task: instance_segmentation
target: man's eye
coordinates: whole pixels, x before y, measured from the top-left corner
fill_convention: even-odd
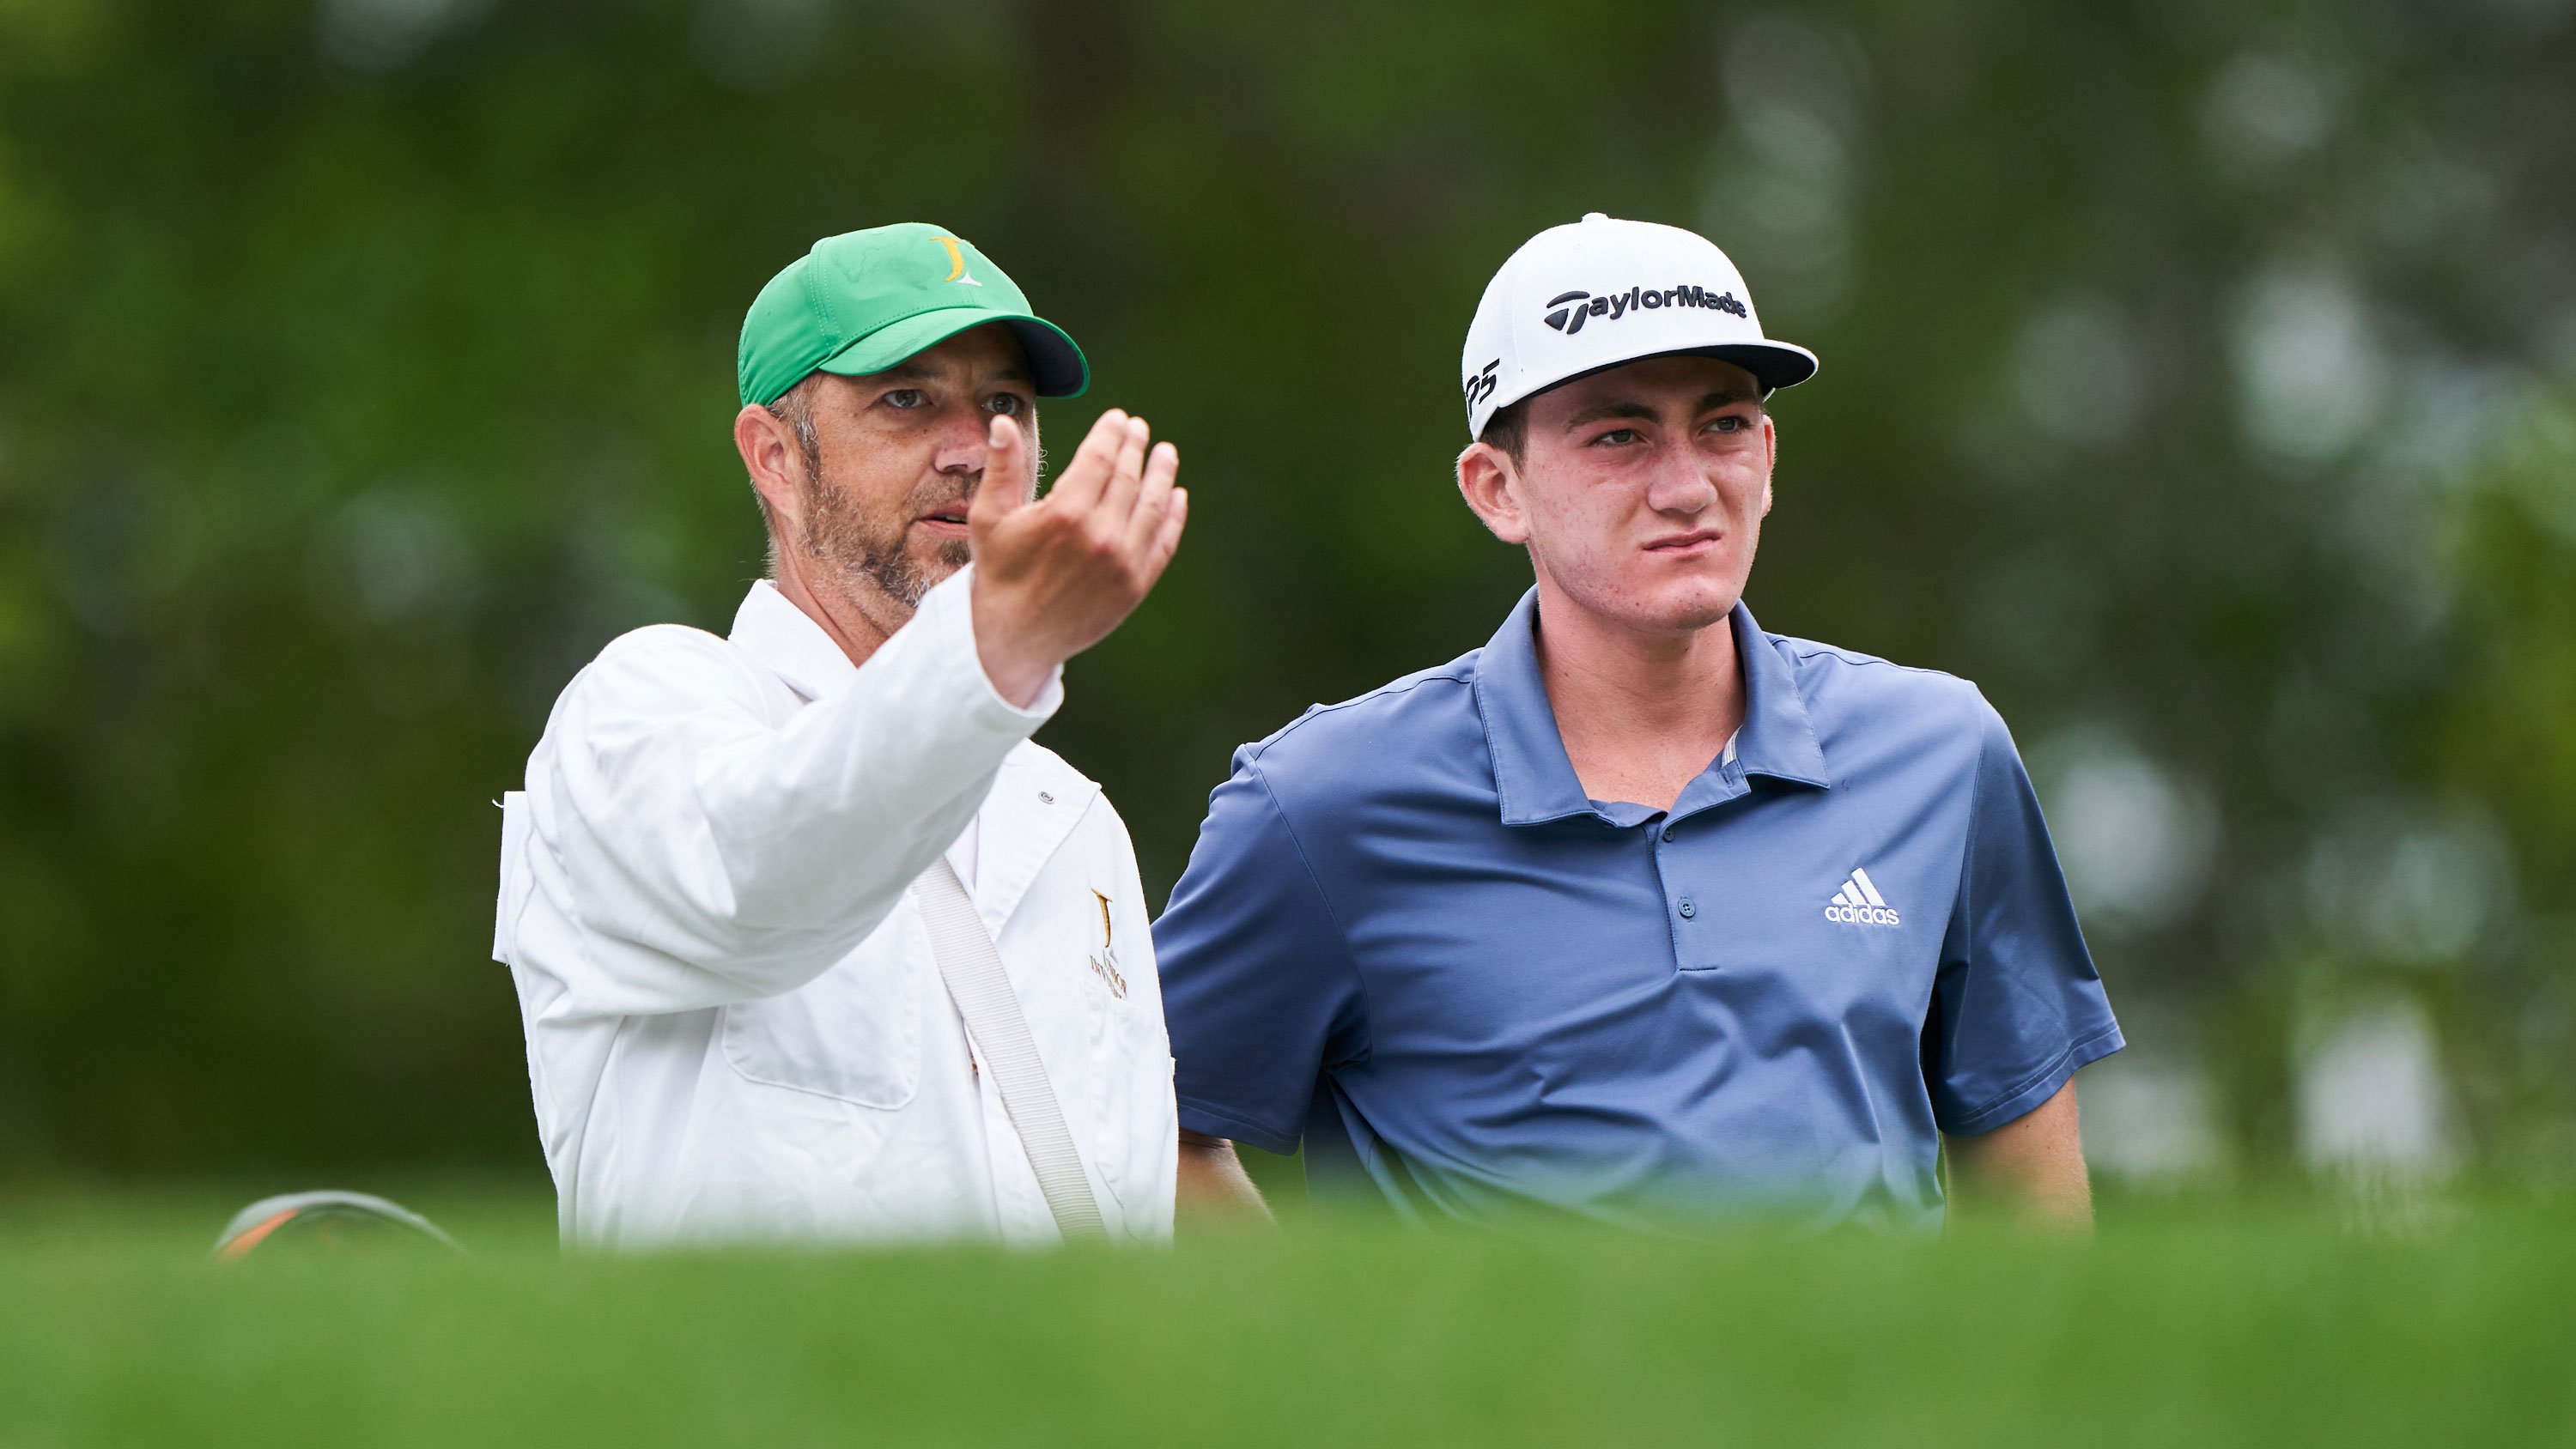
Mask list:
[[[926,401],[924,391],[917,389],[901,388],[888,391],[882,399],[886,404],[894,408],[907,410],[923,406]]]
[[[1000,415],[1017,416],[1025,412],[1026,404],[1024,400],[1014,395],[1004,394],[995,396],[987,405],[990,410]]]
[[[1730,433],[1743,431],[1747,425],[1746,420],[1739,416],[1727,415],[1714,420],[1710,426],[1717,431]]]
[[[1638,430],[1627,428],[1621,428],[1608,431],[1596,438],[1594,443],[1616,446],[1623,446],[1638,441],[1640,437]]]

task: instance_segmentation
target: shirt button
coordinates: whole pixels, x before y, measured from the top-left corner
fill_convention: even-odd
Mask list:
[[[1678,912],[1683,919],[1691,919],[1695,917],[1696,911],[1695,905],[1692,899],[1684,896],[1678,904]]]
[[[1673,840],[1675,836],[1674,828],[1668,826],[1663,829],[1661,833],[1663,840],[1669,842]]]

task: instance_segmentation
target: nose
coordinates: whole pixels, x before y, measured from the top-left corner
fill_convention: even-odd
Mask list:
[[[959,410],[945,419],[935,446],[932,464],[935,471],[968,479],[978,478],[985,469],[990,450],[988,431],[989,422],[978,409]]]
[[[1663,449],[1648,487],[1647,500],[1649,507],[1660,513],[1688,517],[1704,512],[1717,502],[1718,490],[1704,469],[1696,451],[1687,447],[1668,447]]]

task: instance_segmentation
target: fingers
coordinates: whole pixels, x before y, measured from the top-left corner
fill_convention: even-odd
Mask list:
[[[1114,472],[1119,451],[1124,443],[1128,414],[1113,408],[1099,416],[1049,494],[1051,505],[1085,514],[1095,505]]]
[[[969,506],[968,521],[970,530],[979,532],[1026,503],[1029,466],[1026,438],[1013,419],[996,414],[988,430],[988,454],[982,479]]]
[[[1125,530],[1141,492],[1141,477],[1151,430],[1142,418],[1129,416],[1120,440],[1114,470],[1101,495],[1099,508],[1113,529]]]
[[[1177,448],[1167,441],[1154,445],[1146,463],[1127,531],[1128,544],[1131,552],[1146,552],[1159,536],[1174,492],[1178,465]]]
[[[1148,589],[1177,549],[1185,512],[1185,492],[1177,487],[1178,450],[1171,442],[1154,444],[1146,421],[1113,408],[1098,418],[1049,494],[1045,506],[1056,523],[1075,527],[1091,549],[1124,556],[1124,568],[1141,569]]]
[[[1149,558],[1157,576],[1175,553],[1186,523],[1188,510],[1188,494],[1186,489],[1174,488]]]

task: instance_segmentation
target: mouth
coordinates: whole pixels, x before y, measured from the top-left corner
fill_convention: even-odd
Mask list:
[[[963,499],[951,504],[942,506],[917,518],[916,523],[927,526],[935,534],[965,537],[969,531],[967,517],[969,505]]]
[[[1702,529],[1654,540],[1645,545],[1646,552],[1663,556],[1688,555],[1706,552],[1714,548],[1725,537],[1721,531],[1714,529]]]

